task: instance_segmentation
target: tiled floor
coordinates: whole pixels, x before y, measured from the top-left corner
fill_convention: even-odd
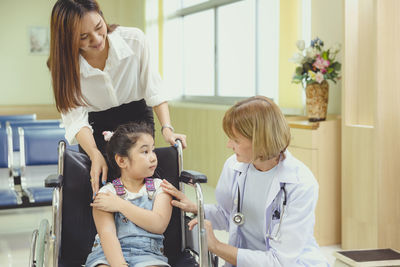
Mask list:
[[[32,231],[38,227],[41,220],[46,217],[50,223],[51,213],[51,207],[39,207],[35,208],[16,209],[8,210],[0,210],[0,266],[5,267],[24,267],[28,266],[30,245]],[[214,189],[206,185],[203,187],[203,191],[205,203],[215,203]],[[333,246],[329,247],[321,247],[322,251],[327,257],[331,264],[333,264],[334,260],[332,253],[341,248],[338,246]],[[220,231],[216,231],[216,236],[222,241],[227,241],[228,235],[224,232]],[[194,194],[194,190],[191,188],[186,188],[186,193],[193,198]]]

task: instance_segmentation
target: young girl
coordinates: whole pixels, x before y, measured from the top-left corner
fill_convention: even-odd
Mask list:
[[[119,126],[110,139],[107,145],[107,156],[114,169],[119,170],[119,178],[101,188],[93,203],[93,215],[98,234],[95,239],[92,251],[89,255],[86,262],[86,267],[105,266],[133,266],[137,267],[146,266],[168,266],[167,259],[163,254],[163,233],[166,229],[170,220],[172,208],[170,204],[171,198],[168,194],[164,193],[160,186],[161,180],[149,178],[153,176],[158,162],[154,150],[153,130],[150,125],[143,123],[139,124],[131,123]]]

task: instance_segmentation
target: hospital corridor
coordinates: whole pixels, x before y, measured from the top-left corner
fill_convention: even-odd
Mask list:
[[[0,0],[0,267],[96,267],[100,266],[237,267],[335,267],[400,266],[400,168],[398,152],[400,148],[400,0]]]

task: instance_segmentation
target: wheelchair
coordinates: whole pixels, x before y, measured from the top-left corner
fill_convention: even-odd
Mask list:
[[[33,230],[30,251],[29,267],[36,267],[49,266],[56,267],[67,267],[84,266],[87,257],[91,250],[96,233],[90,205],[92,198],[92,191],[90,181],[90,167],[91,163],[87,155],[79,152],[67,149],[64,141],[60,141],[58,147],[58,174],[49,176],[45,182],[45,187],[54,187],[52,203],[52,225],[45,219],[40,222],[39,229]],[[204,207],[203,196],[200,183],[207,183],[207,176],[194,171],[183,171],[182,147],[179,141],[179,147],[162,147],[155,150],[158,160],[158,164],[154,177],[165,178],[176,187],[183,191],[184,183],[193,185],[195,189],[198,208],[198,224],[192,231],[188,230],[187,223],[190,218],[186,213],[175,207],[173,209],[170,222],[164,234],[164,253],[172,267],[189,267],[193,266],[208,267],[218,267],[218,258],[207,251],[207,244],[206,231],[204,227]]]

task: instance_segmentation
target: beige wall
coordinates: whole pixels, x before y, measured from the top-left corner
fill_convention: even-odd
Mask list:
[[[0,106],[5,105],[23,105],[54,104],[49,73],[45,64],[47,59],[48,55],[38,55],[29,53],[29,49],[28,30],[30,26],[49,26],[51,10],[56,0],[0,0],[0,32],[2,32],[0,46],[0,71],[1,87]],[[144,0],[99,0],[99,3],[103,10],[106,20],[110,23],[115,23],[126,26],[136,26],[144,30]]]
[[[1,88],[0,105],[27,104],[47,104],[52,103],[52,94],[49,74],[45,64],[47,59],[47,55],[33,55],[29,54],[29,47],[28,32],[29,26],[48,26],[51,9],[54,1],[42,0],[20,0],[16,1],[12,0],[2,0],[0,3],[0,30],[1,34],[0,51],[0,64]]]
[[[295,108],[301,110],[303,106],[302,101],[302,87],[291,82],[292,77],[295,69],[295,64],[289,60],[297,50],[295,43],[297,40],[301,39],[301,29],[300,20],[301,1],[283,0],[280,3],[280,32],[279,55],[279,106],[283,108]]]
[[[207,175],[209,185],[216,186],[221,171],[225,161],[229,156],[233,154],[232,150],[227,148],[227,138],[222,128],[222,120],[225,112],[230,106],[218,105],[210,105],[191,103],[172,103],[170,105],[170,110],[171,120],[176,132],[187,134],[187,140],[188,148],[183,151],[183,166],[185,170],[195,170],[203,173]],[[160,131],[159,123],[156,121],[156,147],[168,145],[161,136]]]
[[[143,30],[145,29],[145,0],[98,0],[99,4],[102,9],[108,24],[118,24],[122,26],[138,27]]]
[[[311,19],[311,38],[318,37],[325,42],[325,48],[328,48],[337,42],[342,45],[342,51],[339,53],[337,58],[339,62],[343,63],[344,35],[344,0],[312,0],[311,5],[312,16]],[[328,113],[335,114],[341,114],[342,81],[340,81],[336,84],[330,81],[329,96]]]

